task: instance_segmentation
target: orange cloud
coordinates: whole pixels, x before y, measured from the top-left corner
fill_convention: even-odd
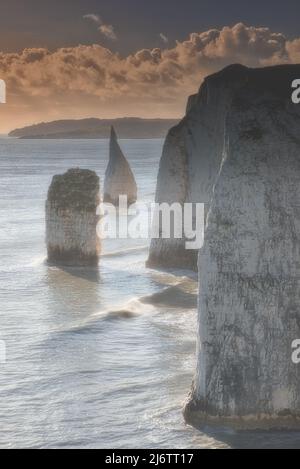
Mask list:
[[[11,106],[7,105],[5,112],[10,113],[10,119],[15,115],[18,125],[29,122],[57,118],[83,117],[92,115],[102,117],[113,117],[121,115],[161,116],[166,117],[180,116],[183,112],[187,96],[196,91],[205,76],[231,63],[240,63],[250,66],[259,66],[300,61],[300,37],[289,42],[282,33],[273,32],[268,28],[248,27],[241,23],[231,27],[225,27],[220,30],[215,29],[198,33],[192,33],[188,39],[182,42],[177,41],[173,48],[144,49],[123,58],[100,45],[80,46],[69,48],[62,48],[52,52],[45,49],[26,49],[20,54],[8,54],[0,53],[0,77],[6,80],[8,92],[8,100]],[[1,113],[5,113],[2,106]]]

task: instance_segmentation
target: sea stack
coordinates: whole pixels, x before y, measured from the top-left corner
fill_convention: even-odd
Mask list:
[[[300,73],[300,65],[289,65],[259,69],[249,69],[239,66],[230,67],[206,80],[197,101],[193,104],[182,126],[189,128],[189,136],[182,149],[190,165],[205,126],[214,131],[209,140],[199,148],[197,175],[211,175],[203,189],[204,179],[199,177],[199,195],[209,195],[204,245],[199,254],[199,299],[198,362],[193,387],[184,412],[186,420],[194,425],[207,424],[227,425],[243,429],[300,428],[300,368],[292,360],[292,343],[300,337],[300,129],[300,105],[293,104],[291,98],[291,83]],[[188,192],[197,187],[197,181],[189,175]],[[222,125],[211,127],[212,110],[217,121],[222,118]],[[201,113],[201,103],[211,110],[206,116]],[[211,157],[203,160],[203,153]],[[212,138],[216,141],[211,149]],[[183,133],[179,126],[177,133]]]
[[[119,196],[123,195],[127,196],[128,205],[135,203],[137,199],[137,185],[132,170],[119,145],[116,133],[113,127],[111,128],[109,161],[105,176],[104,193],[104,203],[111,203],[117,207],[119,204]]]
[[[96,230],[99,219],[97,212],[97,208],[100,202],[100,187],[99,178],[94,171],[82,169],[70,169],[66,174],[54,176],[48,192],[48,196],[46,204],[46,238],[48,254],[48,263],[67,266],[97,266],[100,254],[100,241]]]

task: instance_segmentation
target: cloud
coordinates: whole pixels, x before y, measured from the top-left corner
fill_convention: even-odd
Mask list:
[[[103,35],[109,39],[113,40],[117,40],[117,36],[112,25],[102,24],[98,29]]]
[[[167,44],[169,41],[168,37],[162,33],[160,33],[159,36],[164,43]]]
[[[218,70],[231,63],[240,63],[250,66],[262,66],[281,63],[295,63],[300,61],[300,37],[289,41],[281,32],[274,32],[267,28],[248,27],[240,23],[234,26],[193,33],[185,41],[177,41],[174,47],[166,47],[151,49],[143,49],[124,57],[100,45],[80,46],[50,51],[46,49],[26,49],[20,53],[0,54],[0,77],[6,80],[9,104],[4,112],[14,112],[14,125],[21,120],[33,121],[94,115],[100,117],[113,117],[120,115],[160,116],[164,117],[179,116],[183,114],[187,96],[196,92],[205,76]],[[91,18],[95,23],[99,19]]]
[[[87,14],[82,17],[85,19],[87,19],[93,21],[97,24],[101,24],[102,22],[102,21],[99,15],[93,14]]]
[[[87,14],[82,17],[85,19],[93,21],[98,27],[98,31],[107,38],[111,40],[117,40],[117,36],[112,25],[106,24],[105,24],[100,16],[95,14]]]
[[[287,48],[288,55],[292,63],[300,63],[300,39],[295,39],[295,40],[287,42],[286,48]]]

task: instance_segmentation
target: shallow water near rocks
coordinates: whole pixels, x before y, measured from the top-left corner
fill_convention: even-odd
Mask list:
[[[24,140],[0,139],[0,311],[0,340],[5,341],[7,361],[0,366],[0,447],[53,448],[58,447],[81,448],[200,448],[261,447],[300,447],[300,433],[237,433],[228,431],[198,430],[184,424],[181,409],[190,388],[195,364],[197,282],[195,277],[186,272],[164,272],[145,269],[148,240],[106,240],[103,244],[103,256],[98,270],[49,267],[45,262],[44,225],[44,204],[52,175],[62,173],[71,167],[94,169],[101,178],[102,187],[108,152],[108,142],[104,140]],[[121,145],[135,172],[141,201],[153,201],[163,140],[122,140]]]

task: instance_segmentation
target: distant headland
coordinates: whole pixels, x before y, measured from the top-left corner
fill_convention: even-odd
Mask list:
[[[147,119],[133,117],[129,118],[105,119],[91,118],[76,120],[60,120],[49,122],[45,122],[14,130],[9,133],[9,137],[25,139],[75,139],[79,138],[88,139],[104,139],[109,138],[111,126],[115,128],[120,138],[148,139],[161,138],[165,138],[170,128],[179,123],[179,119]]]

